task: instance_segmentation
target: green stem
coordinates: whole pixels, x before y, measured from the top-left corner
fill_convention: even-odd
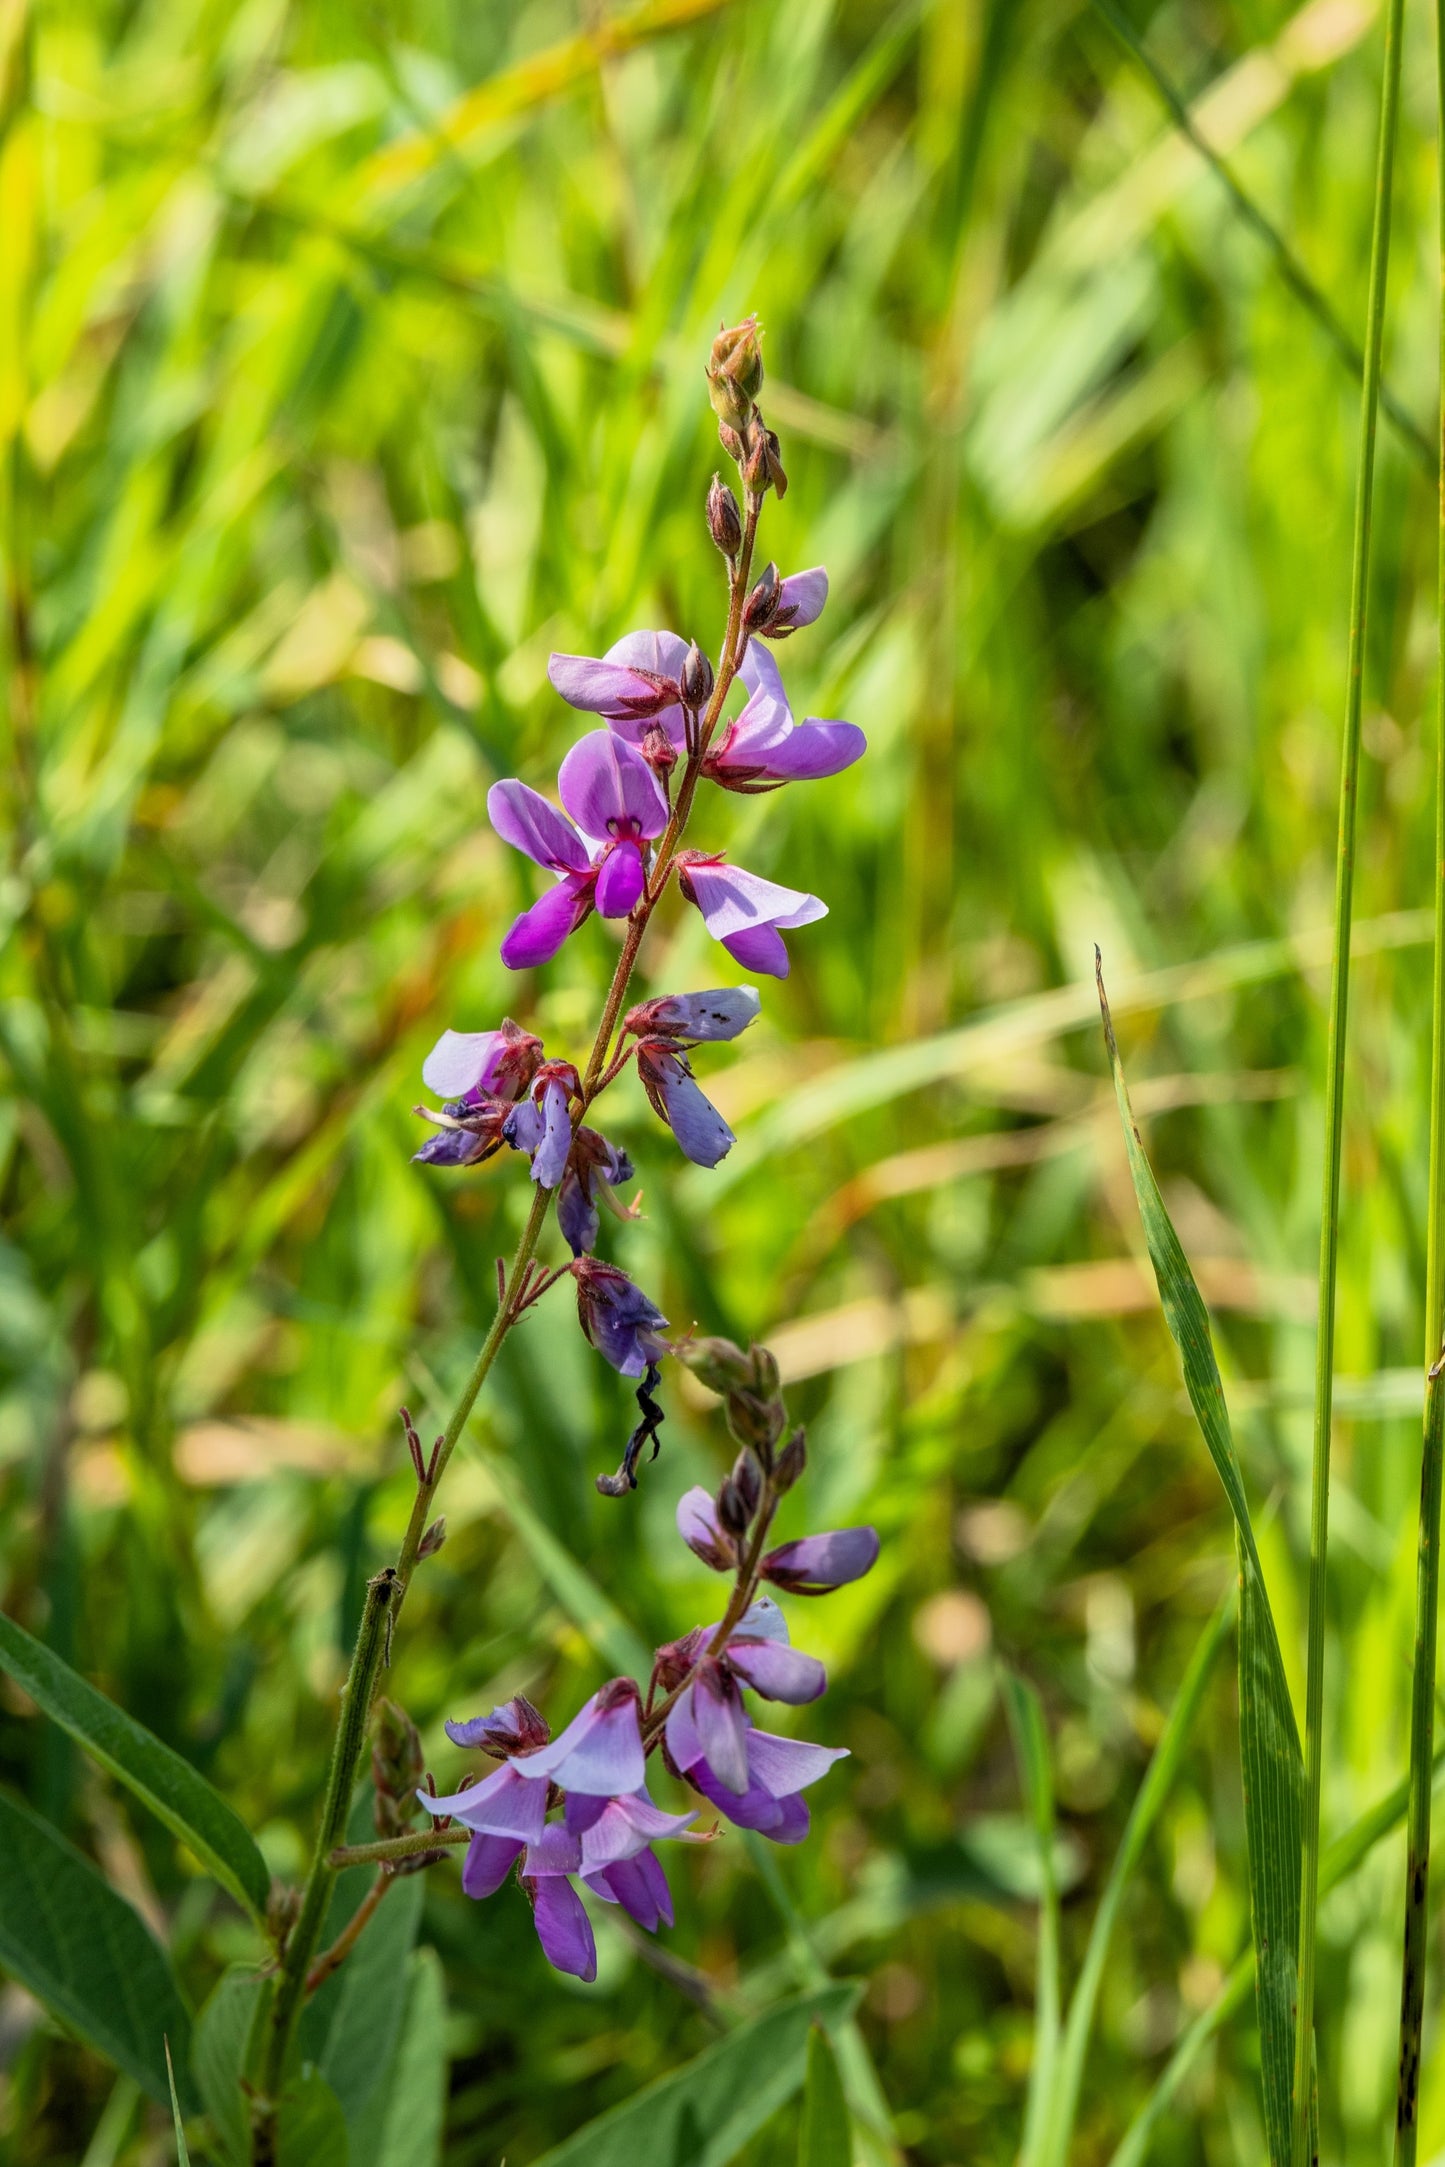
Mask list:
[[[1427,1389],[1421,1481],[1416,1633],[1412,1687],[1407,1863],[1396,2128],[1396,2167],[1414,2167],[1417,2145],[1421,2044],[1425,1981],[1432,1779],[1434,1758],[1434,1684],[1438,1618],[1442,1443],[1445,1433],[1445,1378],[1432,1367]]]
[[[1345,726],[1341,771],[1335,917],[1325,1098],[1326,1145],[1322,1208],[1313,1446],[1305,1729],[1305,1770],[1297,2011],[1293,2071],[1293,2167],[1311,2167],[1313,2040],[1323,1735],[1323,1682],[1327,1576],[1328,1516],[1344,1080],[1371,521],[1390,234],[1392,179],[1399,104],[1402,0],[1388,0],[1379,147],[1371,248],[1363,394],[1355,509]]]
[[[1428,1377],[1422,1450],[1417,1575],[1417,1613],[1412,1690],[1408,1837],[1396,2126],[1396,2167],[1414,2167],[1417,2150],[1430,1859],[1435,1683],[1437,1667],[1443,1443],[1445,1439],[1445,1385],[1437,1371],[1445,1333],[1445,142],[1442,138],[1438,181],[1440,390],[1439,523],[1437,550],[1437,665],[1434,954],[1425,1331]],[[1437,106],[1445,128],[1445,0],[1437,0]]]
[[[305,1993],[307,1975],[322,1933],[336,1872],[329,1857],[344,1836],[356,1774],[365,1743],[372,1696],[389,1637],[396,1572],[390,1566],[370,1581],[342,1701],[321,1823],[299,1915],[288,1941],[271,2012],[255,2120],[252,2157],[260,2166],[275,2159],[280,2100],[292,2038]]]
[[[330,1863],[335,1870],[372,1863],[386,1865],[414,1857],[441,1847],[459,1846],[470,1841],[471,1830],[456,1824],[444,1829],[430,1828],[399,1837],[362,1845],[340,1846],[330,1854]]]

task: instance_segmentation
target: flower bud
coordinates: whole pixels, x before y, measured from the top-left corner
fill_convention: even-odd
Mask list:
[[[691,645],[681,673],[681,689],[683,705],[695,711],[701,709],[710,697],[713,688],[714,674],[711,662],[694,641]]]
[[[464,1722],[446,1721],[446,1733],[454,1744],[465,1749],[479,1748],[495,1759],[504,1760],[532,1753],[549,1742],[551,1734],[546,1720],[525,1696],[519,1694],[491,1711],[489,1715]]]
[[[378,1835],[384,1839],[405,1833],[414,1816],[416,1791],[425,1767],[419,1734],[404,1710],[385,1698],[378,1705],[376,1732],[372,1748],[372,1775],[374,1790],[373,1818]]]
[[[805,1430],[801,1426],[794,1432],[776,1461],[774,1471],[774,1483],[779,1492],[784,1492],[793,1486],[803,1473],[807,1460]]]
[[[447,1524],[444,1514],[427,1527],[421,1539],[417,1553],[418,1561],[435,1555],[440,1550],[446,1540]]]
[[[652,723],[646,730],[638,748],[643,758],[657,775],[665,777],[677,763],[679,756],[678,751],[664,729],[658,723]]]
[[[743,624],[749,632],[762,633],[770,626],[779,606],[781,583],[777,565],[770,562],[751,590],[744,605]]]
[[[717,548],[728,558],[735,557],[741,547],[742,523],[736,500],[732,492],[715,472],[707,498],[706,513],[710,534]]]
[[[719,421],[718,434],[720,444],[729,457],[741,467],[745,454],[745,446],[741,434],[724,421]]]
[[[763,381],[763,368],[758,321],[754,315],[735,328],[722,328],[713,343],[706,370],[711,404],[720,421],[741,430],[746,424]]]
[[[755,1392],[736,1390],[728,1394],[725,1403],[725,1415],[729,1431],[739,1443],[753,1448],[765,1464],[770,1464],[773,1447],[781,1433],[786,1420],[786,1410],[780,1399],[772,1400]]]
[[[787,477],[781,462],[779,441],[775,433],[765,427],[760,415],[755,415],[747,431],[742,471],[747,486],[754,495],[761,495],[772,486],[780,500],[786,493]]]
[[[740,1538],[746,1531],[750,1516],[745,1502],[733,1478],[730,1474],[720,1485],[715,1500],[718,1520],[723,1529],[734,1538]]]
[[[737,1457],[729,1479],[734,1486],[746,1512],[747,1519],[751,1520],[761,1498],[762,1484],[761,1472],[755,1459],[749,1451],[743,1450]]]
[[[719,1395],[725,1395],[733,1386],[751,1380],[752,1372],[749,1356],[728,1339],[721,1337],[690,1338],[676,1343],[673,1350],[677,1358],[695,1375],[705,1388]]]

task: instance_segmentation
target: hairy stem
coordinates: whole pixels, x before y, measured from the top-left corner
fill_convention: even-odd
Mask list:
[[[1344,1080],[1371,521],[1390,234],[1393,165],[1399,108],[1401,0],[1389,0],[1369,281],[1364,380],[1355,507],[1345,725],[1341,770],[1335,917],[1325,1098],[1326,1151],[1323,1185],[1314,1417],[1305,1728],[1305,1773],[1298,1984],[1293,2072],[1292,2156],[1295,2167],[1311,2167],[1313,2039],[1323,1737],[1323,1679],[1326,1612],[1329,1487]]]
[[[297,1921],[288,1940],[270,2017],[254,2124],[253,2157],[260,2167],[275,2159],[279,2104],[289,2051],[305,1992],[308,1972],[320,1938],[335,1877],[329,1857],[344,1835],[357,1770],[364,1747],[372,1696],[388,1638],[397,1573],[390,1566],[369,1582],[349,1674],[343,1692],[321,1823]]]
[[[453,1847],[469,1843],[472,1831],[456,1824],[445,1828],[424,1829],[402,1837],[382,1840],[364,1845],[339,1846],[330,1853],[330,1863],[337,1872],[348,1867],[372,1863],[386,1864],[414,1857],[441,1847]]]

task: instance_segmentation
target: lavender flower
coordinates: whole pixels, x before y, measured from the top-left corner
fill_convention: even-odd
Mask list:
[[[792,930],[827,916],[827,906],[818,897],[772,883],[739,867],[728,865],[723,856],[681,851],[676,860],[682,892],[699,909],[709,932],[746,968],[781,978],[788,975],[791,963],[779,929]]]
[[[586,1338],[621,1375],[639,1378],[662,1356],[668,1344],[659,1336],[669,1321],[621,1269],[584,1255],[570,1266],[576,1281],[579,1317]]]
[[[724,1157],[736,1140],[733,1132],[696,1083],[686,1056],[661,1039],[645,1039],[638,1045],[637,1058],[638,1073],[654,1111],[671,1128],[686,1156],[699,1166],[713,1167]]]
[[[866,750],[866,734],[856,725],[843,721],[807,720],[795,723],[774,657],[763,648],[750,646],[739,670],[752,695],[738,716],[721,729],[703,764],[703,773],[727,789],[744,792],[777,787],[786,782],[822,778],[836,774],[856,762]]]
[[[786,639],[795,631],[814,622],[820,616],[829,592],[828,573],[820,566],[778,580],[776,566],[770,564],[758,585],[768,587],[767,608],[752,612],[750,596],[749,629],[771,640]],[[746,677],[746,659],[745,655],[743,673]],[[754,614],[762,621],[753,622]]]
[[[631,1215],[612,1198],[613,1186],[632,1179],[634,1170],[629,1156],[588,1126],[577,1127],[558,1192],[557,1222],[575,1258],[590,1253],[596,1244],[600,1223],[598,1203],[604,1201],[622,1217]]]
[[[806,1595],[820,1595],[865,1576],[877,1560],[880,1546],[878,1532],[870,1525],[809,1536],[783,1545],[767,1553],[760,1564],[761,1575],[789,1592]]]
[[[695,1485],[682,1496],[676,1510],[676,1522],[679,1533],[686,1544],[702,1561],[716,1571],[732,1571],[738,1562],[737,1539],[720,1525],[714,1498],[702,1485]]]
[[[557,1739],[548,1741],[545,1724],[531,1704],[519,1699],[471,1723],[446,1725],[455,1742],[513,1755],[491,1778],[444,1799],[418,1791],[421,1802],[434,1816],[449,1815],[473,1831],[462,1874],[463,1892],[479,1900],[495,1893],[516,1865],[544,1951],[553,1967],[590,1981],[596,1974],[596,1953],[592,1930],[571,1877],[579,1874],[605,1901],[620,1903],[649,1931],[673,1916],[666,1881],[650,1844],[683,1833],[697,1816],[665,1814],[646,1793],[638,1691],[633,1680],[618,1677],[593,1696]],[[549,1824],[545,1817],[554,1787],[564,1793],[564,1821]]]
[[[760,1009],[760,998],[755,988],[745,986],[684,995],[661,996],[635,1006],[624,1019],[623,1032],[641,1037],[670,1037],[686,1043],[733,1040],[756,1019]]]
[[[555,690],[573,707],[601,715],[613,730],[633,744],[640,744],[650,727],[658,727],[676,747],[683,744],[682,676],[689,654],[689,642],[668,631],[639,631],[626,634],[599,659],[554,652],[549,659],[548,676]]]
[[[668,818],[667,800],[643,757],[611,731],[597,731],[581,739],[566,756],[559,771],[558,788],[568,819],[539,794],[515,779],[497,783],[488,794],[488,813],[501,838],[559,876],[558,885],[514,922],[501,944],[502,961],[515,970],[548,961],[595,906],[602,916],[627,917],[642,895],[645,884],[643,846],[662,832]]]
[[[445,1030],[423,1063],[422,1078],[427,1088],[444,1100],[460,1100],[476,1107],[492,1097],[513,1101],[524,1091],[542,1062],[542,1042],[506,1017],[499,1030],[473,1033]]]
[[[504,1141],[531,1157],[531,1178],[540,1186],[551,1190],[560,1187],[572,1147],[573,1135],[569,1108],[572,1095],[580,1093],[580,1079],[571,1063],[552,1061],[542,1064],[534,1078],[530,1098],[518,1104],[502,1127]]]

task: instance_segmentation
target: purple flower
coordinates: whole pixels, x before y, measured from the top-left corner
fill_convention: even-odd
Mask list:
[[[776,603],[766,623],[755,628],[764,637],[774,640],[786,638],[798,629],[816,621],[825,605],[829,590],[828,573],[820,566],[789,576],[781,581],[777,589]]]
[[[420,1105],[414,1110],[436,1126],[436,1133],[426,1139],[413,1156],[413,1162],[458,1167],[481,1163],[501,1149],[505,1129],[514,1111],[512,1100],[494,1098],[473,1106],[466,1100],[448,1101],[439,1115]]]
[[[599,1201],[605,1201],[623,1218],[630,1214],[612,1200],[612,1187],[633,1178],[634,1169],[628,1155],[588,1126],[577,1127],[557,1198],[557,1223],[576,1258],[593,1250],[599,1233]]]
[[[832,776],[856,762],[866,750],[866,736],[858,726],[844,721],[807,720],[795,724],[775,660],[766,649],[749,646],[739,671],[752,694],[739,715],[721,729],[708,751],[702,772],[725,787],[745,792],[775,787],[787,782]]]
[[[552,685],[571,706],[603,716],[615,731],[630,742],[640,744],[649,727],[660,727],[671,741],[681,746],[685,732],[681,701],[681,678],[689,651],[688,643],[673,632],[640,630],[623,636],[601,660],[553,652],[547,670]]]
[[[570,1266],[576,1281],[579,1317],[586,1338],[621,1375],[640,1378],[666,1351],[666,1342],[659,1336],[669,1321],[621,1269],[584,1255]]]
[[[629,744],[610,731],[596,731],[581,739],[568,753],[559,772],[558,788],[569,818],[520,781],[508,780],[492,786],[487,805],[494,830],[506,841],[558,875],[558,885],[512,924],[501,946],[502,961],[515,970],[548,961],[594,907],[605,917],[627,917],[641,896],[646,881],[642,846],[662,832],[668,817],[667,801],[647,763]]]
[[[761,1000],[755,988],[744,986],[690,994],[657,997],[633,1007],[624,1019],[623,1032],[640,1037],[668,1037],[689,1043],[733,1040],[757,1018]]]
[[[877,1531],[870,1525],[809,1536],[783,1545],[766,1554],[761,1563],[761,1575],[789,1592],[807,1595],[821,1595],[864,1576],[876,1562],[880,1546]]]
[[[816,896],[783,887],[724,861],[723,856],[681,851],[676,860],[683,895],[699,908],[708,930],[742,966],[781,978],[789,975],[789,957],[779,929],[790,930],[827,916],[827,906]]]
[[[685,1155],[696,1164],[711,1168],[723,1158],[736,1140],[731,1129],[695,1082],[687,1057],[664,1040],[655,1038],[641,1041],[637,1050],[638,1073],[653,1109],[672,1130]]]
[[[502,1761],[527,1754],[546,1744],[550,1737],[550,1728],[543,1716],[525,1696],[519,1695],[491,1710],[490,1715],[461,1722],[447,1720],[444,1725],[448,1738],[459,1747],[467,1749],[477,1748]]]
[[[650,1931],[673,1917],[665,1877],[650,1847],[658,1840],[681,1835],[697,1814],[670,1815],[657,1807],[646,1791],[638,1689],[632,1679],[618,1678],[599,1690],[555,1740],[547,1740],[545,1723],[531,1704],[519,1699],[472,1723],[446,1726],[456,1742],[516,1755],[484,1782],[442,1801],[419,1791],[421,1801],[433,1815],[450,1814],[473,1831],[462,1873],[463,1892],[479,1900],[495,1893],[515,1865],[529,1899],[544,1952],[554,1967],[589,1981],[596,1976],[596,1951],[590,1923],[570,1877],[580,1874],[604,1901],[620,1903]],[[565,1792],[563,1822],[545,1822],[553,1785]]]
[[[444,1100],[461,1101],[476,1107],[492,1097],[513,1101],[523,1092],[541,1064],[543,1052],[541,1041],[506,1017],[499,1030],[474,1033],[445,1030],[422,1065],[422,1079],[428,1089]]]
[[[799,1843],[808,1832],[810,1814],[797,1793],[821,1778],[847,1750],[825,1748],[757,1730],[743,1711],[736,1725],[730,1712],[720,1718],[715,1707],[708,1708],[707,1728],[713,1742],[709,1749],[697,1711],[718,1697],[711,1693],[699,1704],[694,1686],[684,1692],[668,1715],[666,1733],[668,1753],[678,1771],[734,1824],[754,1829],[781,1843]]]
[[[644,1931],[655,1932],[660,1923],[672,1927],[674,1920],[670,1891],[663,1869],[650,1848],[645,1848],[633,1858],[616,1862],[597,1871],[585,1873],[583,1877],[587,1887],[603,1901],[621,1905]]]
[[[532,1180],[542,1187],[555,1190],[561,1184],[572,1147],[573,1135],[569,1108],[572,1095],[580,1092],[580,1079],[571,1063],[553,1061],[544,1063],[535,1074],[530,1098],[519,1103],[502,1126],[502,1136],[514,1148],[530,1155]]]
[[[695,1485],[684,1494],[677,1505],[676,1522],[679,1534],[694,1554],[714,1570],[729,1571],[736,1565],[738,1556],[735,1538],[719,1525],[714,1497],[702,1485]]]

